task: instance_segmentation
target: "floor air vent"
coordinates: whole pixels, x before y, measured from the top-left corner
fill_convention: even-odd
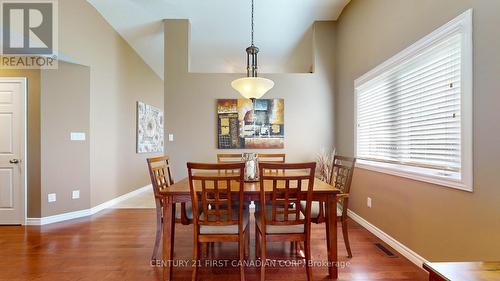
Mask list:
[[[376,245],[378,249],[379,248],[382,252],[384,252],[386,256],[391,257],[397,257],[396,255],[383,245],[380,243],[375,243],[375,247]]]

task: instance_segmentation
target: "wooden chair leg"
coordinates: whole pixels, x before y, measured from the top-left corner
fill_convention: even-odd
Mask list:
[[[348,255],[349,258],[352,258],[352,254],[348,235],[348,231],[347,218],[343,217],[341,222],[342,226],[342,230],[343,236],[344,241]]]
[[[202,246],[203,258],[208,258],[208,248],[210,244],[211,243],[202,243]]]
[[[170,247],[171,251],[171,255],[172,261],[174,258],[174,253],[175,245],[174,247],[175,235],[175,226],[176,222],[175,219],[172,219],[171,222],[171,227],[172,231],[171,234],[171,238],[170,243],[171,243]],[[175,218],[175,216],[176,208],[173,208],[172,213],[172,217]]]
[[[157,214],[156,233],[155,242],[152,255],[151,260],[154,261],[157,259],[158,250],[159,248],[162,235],[162,212],[161,208],[157,209]]]
[[[198,240],[196,234],[195,236],[195,240],[193,244],[193,262],[195,263],[193,267],[192,277],[192,281],[197,281],[198,273],[198,268],[200,255],[199,250],[200,243],[198,243]]]
[[[266,235],[267,234],[263,233],[259,236],[261,237],[260,243],[261,253],[260,258],[261,256],[261,270],[260,274],[261,276],[260,280],[263,281],[265,281],[265,273],[266,255]]]
[[[239,238],[239,251],[240,269],[240,281],[244,281],[245,279],[244,271],[244,267],[245,253],[244,253],[246,241],[246,231],[244,231]]]
[[[310,238],[307,238],[305,242],[304,243],[305,258],[306,266],[305,264],[306,269],[307,279],[308,281],[312,281],[313,279],[312,269],[310,264],[311,258],[311,251]]]
[[[248,258],[250,250],[249,247],[250,247],[249,243],[250,245],[250,230],[248,226],[247,225],[245,232],[245,258]]]
[[[325,229],[326,235],[327,249],[330,249],[329,240],[330,235],[329,228],[330,230],[329,226],[329,222],[328,218],[325,218]],[[328,213],[328,210],[326,210],[326,213]]]
[[[257,223],[255,223],[255,259],[256,259],[260,256],[259,253],[260,249],[259,248],[260,241],[259,243],[259,231],[257,225]]]

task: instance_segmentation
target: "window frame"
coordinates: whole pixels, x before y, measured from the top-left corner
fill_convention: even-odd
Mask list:
[[[433,47],[436,43],[450,35],[458,32],[462,33],[461,52],[461,108],[461,168],[459,172],[453,172],[435,169],[425,168],[408,165],[383,162],[379,161],[359,159],[356,166],[365,169],[412,179],[467,191],[473,192],[473,43],[472,8],[460,15],[416,42],[360,77],[354,81],[354,148],[355,156],[358,157],[358,145],[357,141],[358,129],[358,116],[357,112],[358,102],[358,88],[364,84],[380,77],[385,73],[406,62],[426,49]]]

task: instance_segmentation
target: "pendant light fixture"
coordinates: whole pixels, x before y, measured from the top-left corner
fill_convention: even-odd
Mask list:
[[[244,97],[248,99],[257,99],[261,98],[264,94],[274,87],[274,82],[269,79],[258,77],[257,71],[258,69],[257,59],[259,48],[254,45],[254,0],[251,0],[251,47],[246,48],[247,58],[247,77],[238,79],[232,81],[231,86],[237,91]]]

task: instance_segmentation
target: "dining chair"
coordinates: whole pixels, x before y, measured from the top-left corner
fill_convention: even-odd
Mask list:
[[[157,217],[155,242],[152,255],[151,260],[156,260],[162,234],[163,218],[163,212],[164,200],[160,193],[163,190],[174,184],[170,160],[168,156],[148,158],[147,160],[149,172],[153,189],[156,207],[156,217]],[[175,223],[181,223],[184,225],[188,225],[192,223],[193,215],[191,203],[181,203],[175,205],[174,211],[175,213]]]
[[[286,154],[282,154],[264,153],[260,153],[256,156],[258,156],[258,160],[259,162],[276,163],[285,163],[286,158]]]
[[[265,281],[265,274],[266,246],[267,242],[281,242],[285,241],[296,242],[304,242],[307,280],[312,281],[312,268],[310,267],[311,253],[310,237],[311,235],[310,225],[311,213],[311,207],[316,163],[297,163],[299,164],[271,163],[264,162],[259,164],[260,174],[260,201],[263,202],[270,200],[270,204],[259,204],[262,206],[266,206],[257,211],[255,215],[255,223],[256,227],[255,234],[255,252],[257,256],[260,251],[261,267],[261,281]],[[273,170],[284,171],[281,173],[274,173],[264,172]],[[305,207],[303,211],[300,202],[305,199]]]
[[[237,163],[244,162],[242,158],[243,158],[243,153],[221,153],[217,154],[217,163],[221,164],[228,163]],[[233,173],[238,171],[232,170],[224,170],[225,173],[231,172]],[[205,246],[203,252],[205,253],[204,256],[207,256],[206,251],[207,253],[207,248],[206,250]],[[246,203],[246,206],[243,206],[247,209],[249,204]],[[212,247],[213,247],[213,243],[210,243]],[[223,171],[218,171],[221,172]],[[232,202],[235,203],[237,202]]]
[[[245,164],[242,162],[238,163],[218,164],[187,163],[192,206],[195,214],[201,214],[195,217],[193,223],[194,227],[193,260],[200,260],[200,243],[223,242],[238,242],[240,273],[240,280],[245,280],[244,271],[244,262],[245,256],[248,251],[249,232],[248,225],[249,218],[243,207],[244,201],[244,170]],[[198,263],[193,268],[192,280],[196,281],[198,276]],[[226,170],[238,171],[234,173],[219,173]],[[233,205],[233,200],[239,203]]]
[[[349,258],[353,258],[348,235],[347,214],[350,190],[356,159],[356,158],[335,155],[333,160],[330,180],[329,184],[342,191],[337,196],[337,217],[341,222],[343,238],[348,255]],[[325,214],[326,214],[326,206],[325,202],[313,201],[311,211],[311,221],[316,224],[325,223],[327,222]],[[305,202],[302,202],[302,207],[305,207]],[[328,225],[325,229],[328,231]]]
[[[276,153],[259,153],[257,154],[259,163],[261,162],[272,163],[285,163],[286,159],[286,154]],[[294,240],[291,243],[291,248],[293,248],[297,249],[297,244]],[[278,170],[267,170],[269,171],[264,170],[264,172],[273,172],[278,173]],[[256,205],[256,209],[261,207]],[[269,202],[266,203],[269,204]],[[259,203],[258,201],[257,204]]]

